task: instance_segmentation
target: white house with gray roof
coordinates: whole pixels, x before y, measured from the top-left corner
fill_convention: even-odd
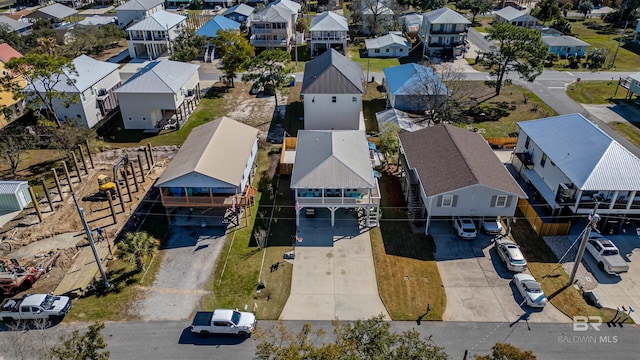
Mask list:
[[[304,129],[309,130],[364,130],[364,120],[361,114],[361,99],[364,92],[364,75],[360,65],[350,60],[336,50],[332,49],[305,64],[304,76],[301,91],[304,101]]]
[[[139,129],[159,131],[165,126],[172,126],[178,128],[185,122],[196,107],[200,99],[200,91],[198,65],[168,60],[154,61],[142,69],[121,86],[116,92],[119,100],[124,125],[126,129]]]
[[[409,34],[414,35],[418,33],[423,21],[423,15],[416,13],[411,13],[400,16],[400,23],[403,27],[404,31]]]
[[[53,102],[59,119],[63,122],[76,122],[90,128],[96,125],[106,115],[118,106],[117,98],[113,93],[120,84],[119,65],[96,60],[84,55],[82,55],[72,60],[76,73],[65,70],[66,76],[53,88],[57,91],[78,95],[78,102],[67,106],[57,99]],[[40,83],[30,84],[37,91],[44,91]],[[67,79],[71,79],[71,84],[67,83]]]
[[[19,21],[13,19],[7,16],[2,15],[4,16],[0,16],[0,25],[4,24],[4,25],[8,26],[10,32],[14,32],[21,36],[30,34],[33,28],[33,24],[29,22]]]
[[[392,33],[376,38],[365,39],[365,43],[367,51],[367,56],[373,58],[377,57],[396,58],[408,56],[410,46],[408,40],[400,34]]]
[[[242,24],[246,25],[247,22],[250,16],[254,13],[255,9],[252,7],[243,3],[241,3],[228,8],[223,14],[223,16],[230,19]]]
[[[450,60],[461,55],[466,50],[468,29],[472,23],[464,16],[446,7],[445,7],[423,14],[423,22],[419,32],[420,38],[423,43],[424,53],[430,57],[443,58],[446,60]]]
[[[131,58],[142,57],[151,59],[155,59],[166,53],[172,54],[173,50],[172,42],[182,33],[186,23],[186,18],[187,17],[162,10],[153,14],[141,21],[130,26],[126,29],[127,33],[127,42],[129,54]]]
[[[40,19],[49,20],[54,28],[60,26],[66,22],[76,21],[79,20],[78,15],[78,11],[62,4],[54,3],[54,4],[38,9],[27,15],[23,17],[31,22],[35,22]]]
[[[580,114],[576,113],[516,123],[519,133],[512,161],[513,166],[527,184],[536,190],[534,199],[548,206],[555,214],[564,208],[569,210],[574,214],[589,214],[599,201],[598,214],[603,215],[614,215],[640,214],[640,159]]]
[[[507,6],[495,12],[496,22],[505,22],[515,26],[527,28],[533,28],[537,26],[539,20],[536,18],[525,12],[518,10],[511,6]]]
[[[290,0],[276,0],[263,9],[250,15],[249,21],[251,28],[250,44],[260,50],[281,48],[289,52],[294,44],[295,27],[301,7],[301,5]]]
[[[309,45],[310,53],[311,57],[319,55],[332,48],[337,50],[344,54],[346,50],[349,30],[346,18],[331,11],[327,11],[313,18],[309,29],[310,37],[307,41]]]
[[[296,225],[299,225],[301,211],[308,208],[319,209],[328,209],[331,215],[331,226],[334,226],[335,212],[340,209],[364,209],[368,226],[376,226],[378,222],[378,217],[380,202],[380,193],[378,183],[373,170],[367,139],[364,131],[314,131],[302,130],[298,132],[295,158],[291,178],[291,188],[294,193],[296,213]]]
[[[563,35],[559,36],[541,36],[542,41],[549,49],[549,53],[553,53],[557,54],[561,57],[564,58],[568,56],[576,56],[580,57],[585,56],[586,51],[590,44],[571,36],[566,36]]]
[[[394,20],[395,16],[395,12],[384,4],[388,1],[381,1],[377,2],[361,2],[362,10],[362,31],[365,35],[369,35],[373,34],[373,29],[377,27],[378,34],[384,34],[388,33]]]
[[[116,15],[118,22],[119,28],[123,29],[130,25],[133,22],[142,20],[157,12],[165,9],[165,0],[131,0],[115,8]]]

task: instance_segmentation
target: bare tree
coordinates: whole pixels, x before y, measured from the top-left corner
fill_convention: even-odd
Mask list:
[[[8,346],[3,349],[3,353],[9,357],[19,360],[46,359],[50,359],[50,346],[47,337],[46,329],[49,327],[50,323],[49,319],[40,319],[30,322],[19,321],[15,323],[7,324],[8,331],[7,334],[8,340]]]
[[[23,157],[27,151],[34,148],[36,140],[34,135],[28,133],[24,127],[17,126],[13,126],[5,129],[0,135],[0,158],[6,161],[14,178],[17,176],[17,171],[24,158]]]

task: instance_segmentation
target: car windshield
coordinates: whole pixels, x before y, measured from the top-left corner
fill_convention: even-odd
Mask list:
[[[49,295],[48,294],[40,305],[40,307],[41,307],[46,310],[50,310],[53,308],[53,304],[56,298],[53,296]]]
[[[463,227],[463,231],[469,233],[474,233],[475,231],[475,229],[473,228],[469,228],[465,227],[464,229]]]
[[[539,284],[537,282],[531,281],[526,281],[522,283],[526,291],[530,293],[541,293],[542,291]]]
[[[237,311],[234,311],[232,316],[231,320],[234,325],[238,325],[240,321],[241,315],[241,313]]]
[[[526,261],[525,260],[521,260],[511,259],[511,263],[514,265],[525,265],[526,263]]]
[[[618,255],[618,251],[616,250],[606,250],[602,253],[606,256],[609,256]]]

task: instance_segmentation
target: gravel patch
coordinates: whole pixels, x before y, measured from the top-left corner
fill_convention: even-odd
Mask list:
[[[563,269],[570,275],[575,262],[580,241],[576,241],[577,237],[563,236],[545,236],[543,239],[547,245],[552,251],[558,259],[564,256],[563,260],[561,261]],[[576,275],[577,284],[585,291],[589,291],[597,287],[598,283],[594,275],[584,266],[584,261],[579,266]]]

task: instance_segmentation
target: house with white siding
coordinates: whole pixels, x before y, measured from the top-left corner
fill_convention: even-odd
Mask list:
[[[361,2],[362,10],[362,32],[366,35],[372,35],[372,30],[376,25],[381,32],[378,34],[384,34],[388,33],[394,20],[395,16],[395,12],[385,5],[385,1],[380,1],[376,2]]]
[[[161,10],[127,28],[127,44],[130,58],[135,58],[140,57],[144,58],[155,59],[164,54],[173,52],[173,42],[182,32],[186,24],[186,17],[181,15]]]
[[[537,26],[539,20],[527,13],[510,6],[507,6],[495,12],[496,22],[502,22],[509,23],[515,26],[527,28],[533,28]]]
[[[443,58],[446,60],[450,60],[461,55],[466,50],[468,29],[472,24],[467,18],[453,10],[444,7],[439,9],[423,14],[423,22],[419,32],[420,38],[423,43],[425,55],[430,57]]]
[[[261,10],[252,14],[249,19],[250,27],[250,44],[259,50],[272,49],[280,48],[290,52],[294,43],[295,27],[301,7],[301,5],[290,0],[276,0]]]
[[[319,55],[332,48],[344,54],[346,50],[349,30],[346,18],[330,11],[328,11],[318,15],[312,19],[311,25],[309,31],[310,37],[307,41],[309,45],[310,53],[311,57]]]
[[[7,16],[2,15],[0,18],[0,25],[4,25],[7,26],[10,32],[14,32],[21,36],[30,34],[33,29],[33,24],[29,22],[15,20]]]
[[[165,0],[130,0],[114,9],[115,10],[119,28],[123,29],[129,26],[133,22],[140,21],[148,17],[157,12],[165,9]]]
[[[402,34],[390,33],[377,38],[365,39],[365,43],[367,51],[367,57],[374,58],[380,57],[391,58],[396,58],[408,56],[410,47],[408,40],[402,35]]]
[[[250,16],[254,13],[255,9],[252,7],[243,3],[241,3],[228,8],[222,15],[227,18],[235,21],[243,25],[246,25],[248,20]]]

